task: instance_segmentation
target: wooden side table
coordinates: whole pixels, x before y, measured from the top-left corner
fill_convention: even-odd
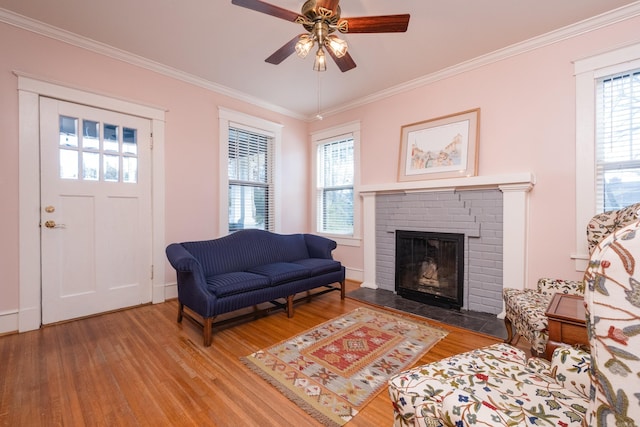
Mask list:
[[[550,303],[546,313],[545,313],[548,318],[548,326],[549,340],[546,347],[545,358],[550,360],[554,350],[559,346],[563,344],[574,345],[583,345],[588,346],[585,316],[584,297],[579,295],[556,293]]]

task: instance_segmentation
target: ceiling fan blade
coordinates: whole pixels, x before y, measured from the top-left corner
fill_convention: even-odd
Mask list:
[[[348,52],[343,56],[339,58],[329,49],[325,49],[333,59],[336,64],[341,71],[344,72],[348,71],[356,67],[356,64]]]
[[[299,15],[298,13],[258,0],[232,0],[232,4],[243,7],[279,18],[283,19],[288,21],[295,22]]]
[[[407,30],[410,17],[410,14],[401,14],[399,15],[387,15],[379,16],[357,17],[341,19],[338,24],[338,27],[342,21],[347,21],[348,25],[347,33],[377,33],[400,32],[404,32]]]
[[[276,51],[272,55],[268,57],[265,61],[266,62],[277,65],[279,64],[292,54],[295,52],[295,46],[299,39],[299,35],[296,36]]]

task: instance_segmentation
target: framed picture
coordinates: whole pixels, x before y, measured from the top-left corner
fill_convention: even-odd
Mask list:
[[[401,133],[399,168],[398,181],[405,181],[472,176],[477,175],[477,166],[479,135],[479,124],[480,108],[402,126]]]

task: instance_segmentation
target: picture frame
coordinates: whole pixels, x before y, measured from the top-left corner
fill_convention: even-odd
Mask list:
[[[414,181],[418,180],[476,176],[477,172],[479,136],[480,130],[480,107],[458,113],[401,126],[400,153],[398,175],[398,181]]]

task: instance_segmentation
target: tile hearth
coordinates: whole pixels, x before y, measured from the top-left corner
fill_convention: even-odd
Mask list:
[[[502,339],[506,339],[507,335],[503,320],[499,319],[493,314],[483,313],[465,310],[458,311],[444,308],[437,307],[410,300],[397,295],[393,292],[388,290],[365,288],[362,287],[347,293],[348,297],[367,302],[373,304],[406,312],[447,324],[471,330],[493,336]]]

